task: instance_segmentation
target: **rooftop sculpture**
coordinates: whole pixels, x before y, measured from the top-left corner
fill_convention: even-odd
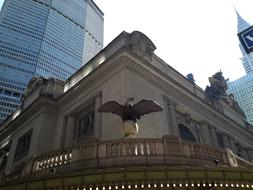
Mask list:
[[[222,100],[228,105],[244,117],[246,117],[243,111],[240,107],[237,101],[235,101],[233,93],[228,95],[226,91],[227,91],[227,79],[224,78],[221,71],[220,71],[216,73],[211,77],[209,77],[210,86],[206,86],[205,92],[208,99],[211,103],[212,104],[218,108],[218,109],[222,107],[216,104],[220,100]]]
[[[216,73],[213,76],[208,78],[210,85],[211,86],[206,86],[205,92],[207,96],[211,101],[211,102],[220,100],[220,99],[228,94],[226,94],[227,86],[227,81],[223,76],[221,71]]]

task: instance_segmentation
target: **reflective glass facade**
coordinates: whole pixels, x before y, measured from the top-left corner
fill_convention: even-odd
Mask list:
[[[243,110],[247,118],[247,121],[253,125],[253,73],[250,73],[230,83],[228,83],[229,89],[228,88],[228,93],[230,93],[234,94],[235,99],[239,104],[239,105]]]
[[[0,15],[0,123],[19,106],[21,97],[29,81],[33,76],[54,77],[65,80],[97,53],[102,49],[103,43],[103,14],[92,0],[5,0]]]

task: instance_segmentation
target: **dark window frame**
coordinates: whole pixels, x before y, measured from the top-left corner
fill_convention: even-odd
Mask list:
[[[193,142],[197,142],[197,141],[194,135],[188,127],[183,124],[179,123],[181,124],[178,124],[179,133],[181,138],[184,140],[185,140]]]
[[[76,142],[80,142],[81,141],[89,138],[93,138],[94,136],[94,131],[95,113],[95,106],[94,104],[90,104],[92,105],[88,106],[80,112],[78,113],[76,117],[75,132],[75,138]]]
[[[32,131],[33,131],[32,129],[30,130],[23,135],[18,139],[15,152],[14,157],[14,161],[16,161],[22,158],[28,154],[30,147],[32,135]]]

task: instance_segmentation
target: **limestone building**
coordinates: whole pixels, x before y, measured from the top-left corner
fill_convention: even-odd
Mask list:
[[[0,189],[98,189],[109,190],[114,189],[183,188],[187,189],[204,188],[253,188],[253,173],[252,169],[253,151],[253,133],[252,126],[245,122],[245,117],[233,100],[226,96],[216,99],[205,92],[158,57],[154,52],[156,48],[150,39],[140,32],[135,31],[131,33],[123,32],[98,54],[80,69],[65,82],[54,79],[35,78],[31,80],[24,97],[21,109],[14,113],[3,125],[0,132],[1,164],[1,180]],[[136,135],[126,138],[122,138],[122,121],[117,115],[97,112],[97,109],[104,103],[112,100],[123,104],[128,97],[134,97],[136,102],[146,98],[156,101],[163,107],[163,111],[144,116],[138,121],[139,131]],[[211,84],[209,89],[218,88],[213,84],[223,84],[216,78],[222,74],[219,73],[210,78]]]

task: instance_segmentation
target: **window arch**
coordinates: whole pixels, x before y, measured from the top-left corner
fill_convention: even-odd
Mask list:
[[[180,124],[178,125],[180,136],[183,140],[186,140],[195,142],[196,140],[194,136],[190,130],[184,125],[182,124]]]

